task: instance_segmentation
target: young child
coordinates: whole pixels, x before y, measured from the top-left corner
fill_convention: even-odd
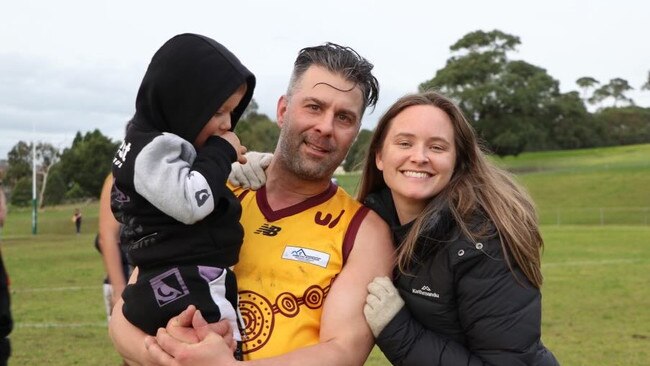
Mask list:
[[[241,205],[225,184],[233,161],[242,161],[245,150],[232,130],[251,99],[256,79],[229,50],[212,39],[197,34],[181,34],[167,41],[154,55],[142,81],[136,100],[136,111],[124,140],[113,160],[114,185],[111,194],[111,209],[122,226],[121,241],[131,261],[139,270],[136,282],[127,286],[123,293],[123,313],[127,320],[151,336],[172,317],[180,313],[190,304],[194,304],[209,322],[229,319],[236,340],[241,340],[238,320],[236,279],[229,268],[237,262],[244,231],[240,225]]]

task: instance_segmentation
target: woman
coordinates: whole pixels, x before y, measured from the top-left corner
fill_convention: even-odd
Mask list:
[[[540,253],[543,243],[539,230],[534,206],[529,196],[508,174],[491,163],[482,152],[472,128],[456,105],[441,94],[429,92],[405,96],[397,101],[379,121],[372,139],[362,178],[359,199],[380,214],[391,226],[397,248],[397,268],[394,283],[386,278],[377,278],[368,286],[369,292],[364,312],[379,347],[394,365],[558,365],[556,359],[540,340],[542,274],[540,268]]]

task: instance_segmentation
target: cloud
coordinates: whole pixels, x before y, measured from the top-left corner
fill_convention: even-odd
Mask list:
[[[636,89],[628,94],[641,106],[650,105],[650,92],[642,92],[637,89],[646,80],[650,58],[647,47],[642,47],[635,35],[648,34],[648,3],[639,2],[626,6],[603,0],[591,1],[588,7],[580,2],[553,0],[532,3],[510,0],[487,2],[462,0],[444,3],[416,0],[396,6],[391,2],[332,0],[325,6],[309,5],[297,0],[234,2],[197,1],[185,4],[167,0],[92,2],[77,0],[54,2],[23,0],[4,3],[0,16],[0,159],[18,141],[32,138],[68,146],[77,131],[83,132],[97,128],[112,138],[119,139],[125,122],[133,114],[135,95],[148,61],[158,47],[173,34],[193,32],[209,35],[226,45],[256,74],[258,82],[254,96],[261,112],[274,119],[278,97],[284,93],[293,61],[300,48],[331,41],[351,46],[375,65],[375,73],[381,84],[380,99],[375,111],[364,116],[363,128],[372,128],[381,114],[401,95],[416,90],[418,84],[433,77],[450,56],[449,46],[470,31],[498,29],[521,38],[522,46],[510,56],[546,69],[551,76],[560,81],[562,91],[576,90],[575,79],[590,75],[605,83],[615,77],[625,78]],[[156,8],[156,17],[149,17],[152,8]],[[233,15],[214,18],[216,13]]]
[[[54,143],[65,144],[66,140],[71,141],[77,131],[89,131],[97,128],[114,139],[118,139],[125,123],[135,110],[133,106],[141,71],[122,65],[63,63],[56,60],[16,54],[0,54],[0,123],[2,130],[0,141],[0,158],[4,158],[6,154],[18,141],[34,139]]]

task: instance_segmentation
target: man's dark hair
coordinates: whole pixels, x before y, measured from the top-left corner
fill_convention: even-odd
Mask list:
[[[287,93],[290,97],[297,82],[309,67],[314,65],[323,67],[332,73],[339,74],[347,80],[356,84],[361,90],[363,97],[363,103],[362,113],[367,107],[376,105],[378,99],[379,89],[378,81],[372,74],[373,65],[351,48],[328,42],[323,45],[312,47],[303,48],[299,53],[296,59]]]

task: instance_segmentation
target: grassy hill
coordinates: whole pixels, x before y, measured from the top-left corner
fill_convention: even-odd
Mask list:
[[[543,223],[555,223],[549,217],[553,217],[556,210],[571,212],[582,212],[586,217],[595,215],[600,221],[600,209],[611,214],[613,220],[616,215],[622,217],[615,223],[628,224],[650,224],[646,221],[650,203],[650,144],[554,152],[525,153],[518,157],[510,157],[496,161],[517,174],[523,184],[527,187],[537,203]]]

